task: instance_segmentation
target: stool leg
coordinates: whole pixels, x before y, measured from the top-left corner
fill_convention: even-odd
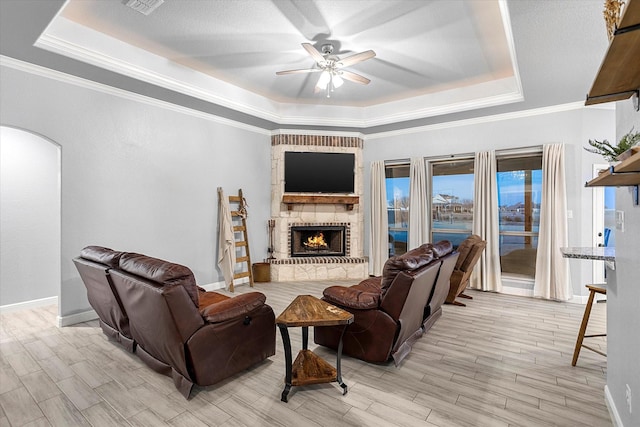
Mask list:
[[[577,362],[582,345],[586,330],[589,319],[592,306],[595,294],[594,290],[590,290],[587,305],[586,305],[582,321],[577,339],[576,345],[574,350],[572,362],[572,366],[575,366]]]

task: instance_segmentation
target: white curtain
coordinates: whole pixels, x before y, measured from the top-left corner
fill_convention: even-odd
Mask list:
[[[385,174],[385,168],[384,161],[374,161],[371,165],[371,180],[370,184],[371,194],[371,212],[369,250],[369,268],[370,274],[377,276],[381,275],[384,264],[388,258],[389,252],[389,238]]]
[[[502,290],[499,243],[498,205],[497,188],[497,168],[494,150],[476,153],[474,164],[474,200],[473,233],[478,235],[487,242],[485,250],[473,271],[471,279],[471,287],[482,290],[498,292]]]
[[[222,271],[227,287],[232,284],[234,275],[234,267],[236,263],[236,258],[234,234],[230,208],[228,198],[225,196],[222,188],[218,186],[219,208],[218,216],[219,232],[218,259],[218,265]]]
[[[549,144],[544,146],[542,169],[542,195],[540,211],[540,220],[534,290],[534,296],[549,299],[566,301],[572,297],[568,260],[561,255],[560,248],[568,246],[568,239],[564,150],[564,144]]]
[[[425,166],[424,158],[412,158],[410,165],[410,193],[408,249],[413,249],[429,241],[430,237],[429,232],[429,218],[427,198],[427,188]]]

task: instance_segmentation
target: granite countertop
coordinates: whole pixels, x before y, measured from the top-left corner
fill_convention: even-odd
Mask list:
[[[564,257],[569,258],[606,261],[613,262],[615,261],[615,248],[611,247],[562,247],[560,249]]]

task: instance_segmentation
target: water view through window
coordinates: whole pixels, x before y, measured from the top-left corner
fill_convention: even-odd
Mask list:
[[[432,241],[450,240],[455,248],[472,233],[474,184],[473,159],[463,159],[450,161],[436,162],[431,164],[431,203],[431,223]]]
[[[542,185],[542,156],[538,154],[530,156],[497,159],[497,179],[501,268],[503,273],[514,275],[526,278],[533,278],[535,274],[535,266],[537,251]]]
[[[385,170],[386,178],[385,184],[386,188],[389,237],[389,256],[404,254],[407,250],[409,218],[409,196],[410,166],[406,164],[398,165],[387,165]]]
[[[499,236],[499,244],[501,267],[503,273],[526,278],[534,278],[539,228],[542,179],[542,155],[537,154],[497,158],[497,176]],[[430,162],[431,241],[450,240],[455,248],[472,233],[474,202],[474,158]],[[400,255],[407,251],[409,220],[409,179],[410,168],[408,164],[386,166],[386,178],[387,207],[389,228],[389,255]]]

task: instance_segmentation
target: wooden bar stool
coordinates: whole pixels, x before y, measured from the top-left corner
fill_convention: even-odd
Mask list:
[[[606,357],[606,353],[583,344],[584,338],[607,336],[607,333],[601,334],[585,335],[595,294],[597,293],[606,295],[606,284],[595,284],[593,285],[586,285],[590,292],[584,313],[572,359],[572,366],[575,366],[577,362],[581,348],[584,347]]]

